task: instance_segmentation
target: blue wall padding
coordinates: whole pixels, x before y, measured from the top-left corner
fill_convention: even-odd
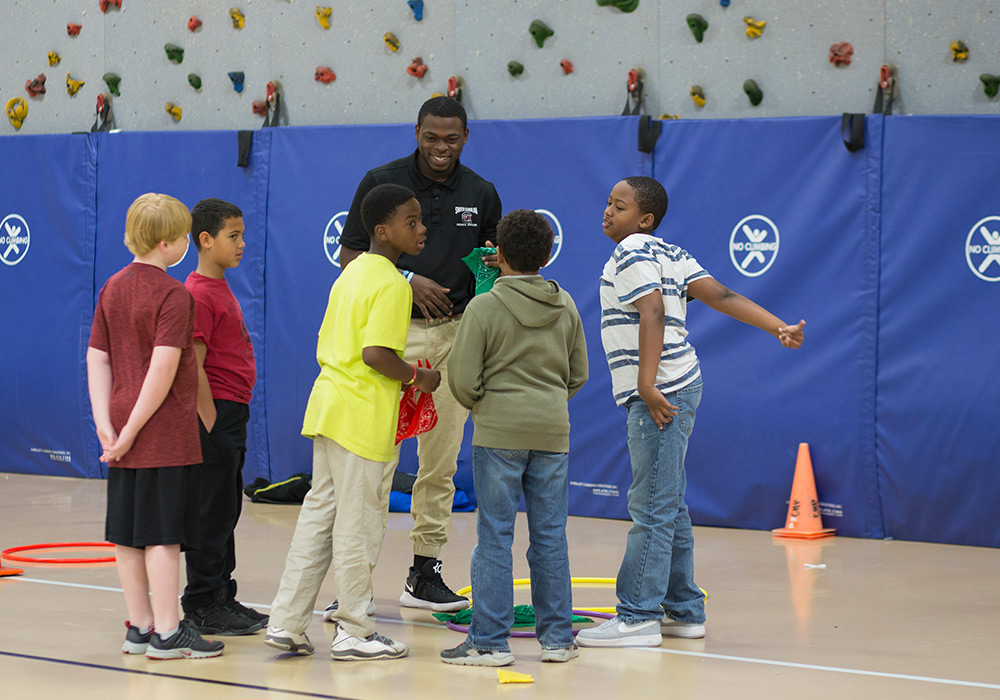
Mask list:
[[[783,525],[799,442],[809,442],[824,523],[841,534],[998,546],[1000,532],[987,514],[1000,497],[1000,431],[995,430],[1000,376],[993,368],[998,343],[1000,284],[976,277],[966,260],[966,240],[988,242],[973,226],[984,219],[988,236],[1000,231],[1000,124],[996,117],[876,117],[866,120],[866,148],[852,154],[841,143],[839,117],[718,121],[667,121],[652,156],[636,150],[637,118],[473,122],[463,161],[495,183],[506,210],[529,208],[550,211],[562,230],[560,254],[544,272],[572,293],[586,325],[592,379],[571,404],[570,509],[574,515],[625,517],[629,473],[624,410],[614,406],[599,334],[598,276],[613,247],[600,230],[601,215],[612,185],[627,174],[653,175],[666,185],[671,203],[658,235],[687,249],[721,283],[762,304],[789,323],[806,318],[806,344],[799,352],[783,349],[775,338],[693,302],[689,308],[690,337],[701,357],[705,389],[688,457],[688,500],[696,524],[768,529]],[[0,384],[9,411],[0,452],[0,470],[100,477],[83,362],[95,294],[107,278],[131,259],[122,244],[126,208],[143,191],[166,191],[190,205],[209,195],[236,202],[245,213],[247,247],[242,265],[229,275],[253,338],[259,364],[245,477],[278,480],[310,468],[310,442],[298,435],[306,399],[316,374],[315,342],[330,286],[336,278],[337,214],[346,211],[363,172],[415,148],[413,125],[282,128],[254,132],[249,168],[238,168],[236,132],[141,133],[0,138],[4,162],[19,162],[23,175],[0,190],[0,215],[30,212],[32,247],[22,263],[0,267],[3,377]],[[765,216],[779,229],[779,244],[764,273],[729,249],[747,240],[737,223],[749,216]],[[467,429],[455,483],[474,499]],[[194,249],[172,272],[182,280],[195,265]],[[417,467],[413,447],[407,443],[401,468],[412,472]],[[1000,258],[986,272],[1000,278]]]

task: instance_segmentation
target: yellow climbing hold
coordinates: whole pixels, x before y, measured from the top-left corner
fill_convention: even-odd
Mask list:
[[[315,10],[316,18],[323,29],[328,30],[330,27],[330,20],[332,12],[332,7],[326,7],[316,6]]]
[[[67,91],[70,96],[75,95],[78,91],[86,82],[82,80],[76,80],[71,78],[71,74],[68,72],[66,77]]]
[[[167,102],[165,105],[165,109],[167,112],[174,120],[176,122],[180,121],[182,117],[182,108],[178,105],[176,105],[171,102]]]
[[[57,52],[53,51],[48,51],[47,56],[48,62],[50,66],[55,66],[59,64],[61,60],[61,56]]]
[[[233,7],[228,11],[232,20],[233,26],[236,29],[242,29],[245,25],[245,17],[239,8]]]
[[[695,85],[690,88],[690,95],[692,99],[698,107],[703,107],[706,103],[706,97],[702,87]]]
[[[24,119],[26,118],[28,111],[28,106],[23,97],[17,96],[12,98],[6,103],[5,112],[14,128],[18,130],[22,127]]]
[[[497,669],[499,684],[516,683],[533,683],[534,679],[531,675],[503,669]]]
[[[748,38],[753,39],[760,37],[766,24],[766,21],[759,21],[750,16],[744,16],[743,20],[747,26],[746,29],[746,34]]]
[[[391,32],[386,32],[383,37],[384,42],[391,51],[397,52],[399,48],[399,41],[397,37]]]
[[[681,119],[680,114],[672,114],[664,113],[658,116],[658,120],[677,120]],[[599,612],[612,612],[615,610],[602,610]],[[593,611],[598,612],[597,609]]]
[[[433,98],[442,97],[446,97],[446,93],[439,91],[434,91],[436,92],[432,93],[430,97]]]
[[[960,40],[955,40],[950,43],[950,48],[952,52],[954,62],[965,62],[968,58],[969,50],[966,44]]]

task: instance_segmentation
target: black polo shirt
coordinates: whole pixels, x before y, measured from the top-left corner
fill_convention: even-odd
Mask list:
[[[493,184],[458,162],[449,177],[443,182],[436,182],[422,175],[416,167],[417,152],[369,171],[360,181],[339,240],[343,247],[364,251],[370,248],[370,240],[361,222],[360,205],[365,195],[378,184],[390,183],[405,186],[414,192],[421,208],[422,221],[427,228],[427,239],[424,248],[417,257],[402,253],[397,262],[398,267],[426,277],[451,290],[448,295],[453,304],[453,313],[461,313],[474,295],[475,281],[471,271],[461,258],[487,241],[496,242],[496,228],[502,212],[501,202]],[[414,304],[411,317],[423,318],[419,308]]]

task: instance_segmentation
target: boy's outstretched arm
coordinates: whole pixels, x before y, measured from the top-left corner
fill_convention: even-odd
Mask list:
[[[654,421],[662,431],[665,424],[669,423],[678,412],[678,407],[668,402],[665,397],[655,386],[657,372],[663,349],[665,320],[662,295],[658,289],[632,302],[639,312],[640,317],[639,330],[639,348],[638,393],[649,409]]]
[[[429,393],[437,389],[441,380],[440,372],[435,369],[416,368],[416,376],[414,380],[414,367],[400,359],[396,352],[387,347],[377,346],[370,346],[362,348],[362,360],[369,367],[389,378],[399,381],[405,385],[410,385],[413,378],[412,385],[417,387],[421,391]]]
[[[754,302],[726,287],[712,277],[704,277],[688,283],[688,295],[704,303],[715,310],[728,315],[740,321],[757,327],[778,338],[783,346],[791,348],[799,348],[803,341],[804,319],[793,325],[788,325],[779,318]]]

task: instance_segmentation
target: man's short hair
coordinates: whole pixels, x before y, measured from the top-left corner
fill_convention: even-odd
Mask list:
[[[659,225],[668,208],[668,197],[664,187],[654,178],[643,176],[625,177],[625,182],[633,188],[635,198],[639,206],[641,214],[652,213],[654,217],[654,222],[651,230],[655,230]]]
[[[416,197],[410,189],[400,185],[387,183],[376,186],[365,195],[362,201],[360,212],[363,225],[370,238],[374,240],[374,233],[375,227],[388,221],[393,215],[399,206]]]
[[[421,125],[425,117],[429,115],[444,118],[460,118],[463,131],[467,128],[467,114],[463,106],[455,99],[445,96],[439,96],[433,97],[424,102],[418,113],[417,126]]]
[[[168,195],[155,193],[146,193],[137,198],[127,209],[124,242],[128,249],[135,255],[144,255],[157,247],[159,243],[164,241],[171,242],[186,235],[191,229],[192,217],[186,206],[178,200]]]
[[[200,233],[204,231],[208,232],[214,239],[224,226],[227,219],[234,218],[242,218],[243,214],[239,207],[227,201],[215,198],[207,198],[198,202],[191,211],[192,219],[191,234],[197,249],[201,250]]]
[[[533,272],[543,267],[549,260],[554,239],[552,228],[544,216],[532,210],[519,209],[510,212],[501,219],[497,227],[497,243],[508,265],[516,272]]]

